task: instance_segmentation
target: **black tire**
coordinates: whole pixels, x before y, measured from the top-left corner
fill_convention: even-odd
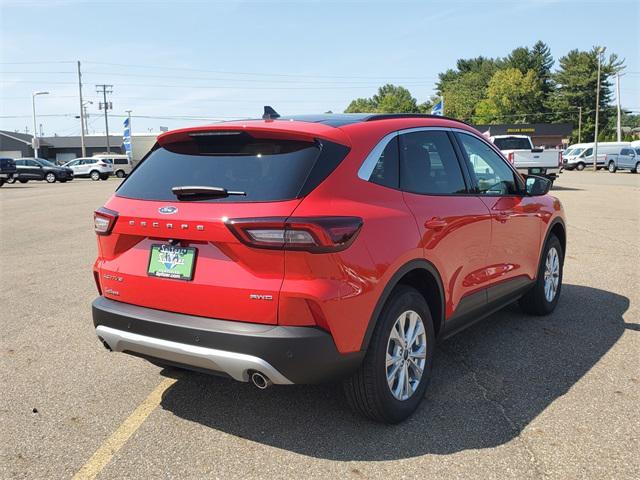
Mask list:
[[[399,285],[391,294],[380,314],[365,357],[357,372],[343,383],[346,398],[351,408],[360,414],[375,421],[391,424],[398,423],[410,416],[419,406],[430,379],[435,348],[435,333],[429,308],[423,296],[415,288]],[[417,313],[422,320],[426,340],[425,365],[418,384],[413,393],[405,400],[398,400],[392,393],[387,381],[387,372],[386,359],[391,331],[401,314],[410,310]]]
[[[558,302],[561,293],[563,276],[564,251],[559,240],[555,235],[551,234],[548,239],[543,249],[541,257],[536,281],[534,285],[519,301],[520,306],[524,312],[534,315],[543,316],[552,313]],[[559,266],[557,287],[554,296],[550,302],[545,293],[545,277],[546,263],[550,250],[555,248],[558,255]]]
[[[5,179],[4,178],[0,178],[0,187],[2,187],[4,185],[5,181]]]
[[[26,179],[19,179],[18,181],[23,184],[25,184],[30,180]]]
[[[65,183],[68,181],[65,179],[64,180],[60,180],[59,179],[60,183]]]
[[[125,172],[122,170],[117,170],[115,174],[117,178],[124,178],[125,176]]]
[[[608,165],[608,171],[611,173],[616,173],[617,169],[617,168],[614,162],[612,160]]]
[[[633,173],[640,173],[640,162],[637,162],[634,169],[630,171]]]
[[[51,172],[50,172],[45,175],[44,180],[48,183],[55,183],[57,180],[57,178],[55,174]]]
[[[99,171],[95,170],[94,170],[90,172],[89,176],[93,181],[97,181],[101,179],[101,175]]]
[[[576,166],[576,170],[581,171],[585,169],[585,164],[583,162],[579,162]]]
[[[107,179],[108,181],[109,175],[101,175],[100,178],[100,180],[106,181]]]

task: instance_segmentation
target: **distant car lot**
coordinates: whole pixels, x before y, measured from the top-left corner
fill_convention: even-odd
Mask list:
[[[109,354],[96,342],[89,306],[96,293],[90,267],[96,252],[91,212],[105,201],[121,180],[75,180],[62,186],[37,183],[6,185],[0,190],[0,222],[2,274],[3,340],[0,349],[2,388],[0,406],[4,436],[0,474],[2,478],[67,478],[75,474],[126,420],[166,376],[178,379],[163,392],[158,405],[147,418],[108,462],[97,478],[152,477],[289,478],[293,476],[363,478],[394,477],[571,478],[638,478],[640,469],[636,413],[640,387],[638,368],[640,317],[637,262],[640,227],[640,176],[585,172],[563,172],[552,191],[563,201],[569,219],[568,246],[563,296],[556,312],[548,318],[526,317],[516,310],[502,312],[441,344],[431,390],[421,408],[411,420],[394,428],[376,425],[351,414],[336,386],[280,387],[261,392],[248,385],[196,374],[162,370],[139,359]],[[629,198],[612,208],[611,199]]]

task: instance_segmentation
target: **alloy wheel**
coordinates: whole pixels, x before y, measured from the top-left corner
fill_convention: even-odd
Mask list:
[[[56,180],[56,178],[54,174],[52,173],[48,173],[45,178],[48,183],[54,183]]]
[[[559,286],[560,266],[559,256],[556,248],[552,247],[548,251],[545,263],[544,280],[544,291],[547,302],[552,302],[556,295]]]
[[[404,401],[410,398],[419,386],[425,368],[427,347],[426,342],[426,334],[423,321],[419,314],[412,310],[404,311],[397,319],[391,330],[387,345],[385,367],[388,386],[393,396],[398,400]]]

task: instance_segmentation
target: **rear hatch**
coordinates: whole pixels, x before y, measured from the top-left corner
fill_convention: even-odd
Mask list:
[[[11,173],[15,173],[17,171],[16,167],[15,162],[13,159],[9,158],[0,158],[0,173],[11,174]]]
[[[104,216],[115,218],[110,234],[99,236],[100,258],[97,265],[102,294],[111,299],[161,310],[222,319],[271,324],[277,324],[278,297],[284,274],[284,253],[282,249],[255,248],[242,241],[228,225],[235,219],[285,219],[291,215],[304,195],[320,183],[348,152],[348,148],[330,141],[299,137],[294,134],[218,130],[202,131],[191,130],[158,139],[160,143],[132,172],[105,206]]]

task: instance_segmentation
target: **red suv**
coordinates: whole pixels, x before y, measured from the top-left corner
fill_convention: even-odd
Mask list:
[[[267,113],[263,120],[239,121],[167,132],[94,217],[100,253],[93,270],[100,295],[93,303],[93,318],[98,337],[108,349],[138,355],[160,365],[171,365],[225,375],[264,388],[272,384],[316,383],[343,378],[348,402],[358,411],[375,420],[390,423],[402,421],[418,407],[430,379],[436,343],[517,299],[525,312],[542,316],[553,311],[560,295],[566,238],[564,215],[560,202],[547,194],[551,183],[542,177],[521,177],[493,145],[473,128],[457,120],[421,115],[374,115],[370,114],[281,117]]]

